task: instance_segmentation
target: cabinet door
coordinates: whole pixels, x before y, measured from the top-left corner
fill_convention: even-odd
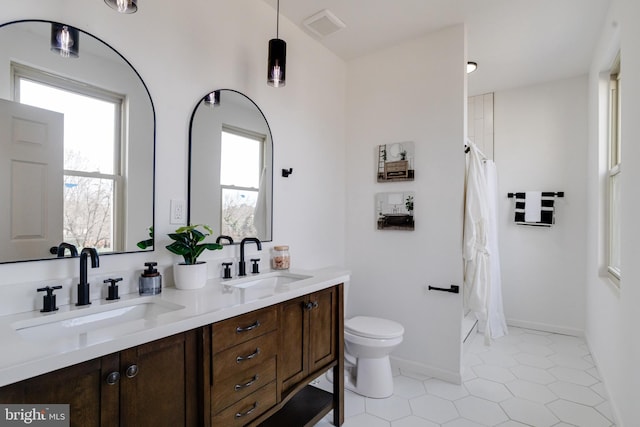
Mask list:
[[[112,385],[107,384],[106,379],[109,373],[118,371],[118,354],[113,354],[78,364],[0,388],[0,403],[30,404],[70,404],[70,425],[80,427],[101,426],[112,426],[118,424],[118,401],[119,389],[117,380],[113,381]]]
[[[308,297],[304,296],[284,302],[280,304],[280,346],[278,352],[278,377],[284,394],[301,380],[307,376],[308,366],[307,348],[309,340],[309,330],[305,305]]]
[[[195,331],[191,331],[152,342],[120,352],[120,369],[122,377],[120,387],[120,396],[121,426],[141,427],[146,426],[191,426],[199,424],[198,413],[199,404],[197,382],[197,345]]]
[[[310,300],[312,309],[309,310],[309,372],[310,374],[335,360],[336,356],[337,306],[337,293],[335,287],[311,295]]]

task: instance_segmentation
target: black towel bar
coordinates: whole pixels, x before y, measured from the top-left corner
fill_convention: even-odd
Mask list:
[[[434,287],[429,285],[428,288],[428,290],[434,290],[453,293],[459,294],[459,286],[457,285],[451,285],[450,288],[448,288]]]
[[[544,197],[560,197],[560,198],[564,197],[565,192],[543,192],[540,194]],[[508,193],[508,198],[512,198],[516,197],[517,194],[524,194],[524,192],[521,192],[517,193]]]

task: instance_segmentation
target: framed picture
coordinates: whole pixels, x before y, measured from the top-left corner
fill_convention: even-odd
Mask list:
[[[413,181],[415,176],[414,163],[415,154],[414,153],[414,142],[398,142],[396,143],[380,145],[377,148],[377,182]]]
[[[415,229],[414,212],[414,192],[385,192],[375,194],[375,205],[378,230],[407,230],[411,231]]]

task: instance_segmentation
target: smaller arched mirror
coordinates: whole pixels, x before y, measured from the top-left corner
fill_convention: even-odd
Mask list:
[[[223,89],[211,92],[200,99],[191,116],[189,150],[189,187],[188,192],[189,204],[188,223],[193,224],[208,224],[214,228],[215,233],[232,237],[236,244],[246,237],[257,237],[262,241],[272,241],[272,214],[273,148],[271,132],[266,119],[260,109],[250,98],[235,90]]]

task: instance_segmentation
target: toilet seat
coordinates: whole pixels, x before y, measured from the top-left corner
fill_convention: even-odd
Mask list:
[[[400,337],[404,334],[404,327],[400,324],[391,320],[365,316],[357,316],[345,321],[344,327],[345,331],[358,336],[375,339],[390,339]]]

